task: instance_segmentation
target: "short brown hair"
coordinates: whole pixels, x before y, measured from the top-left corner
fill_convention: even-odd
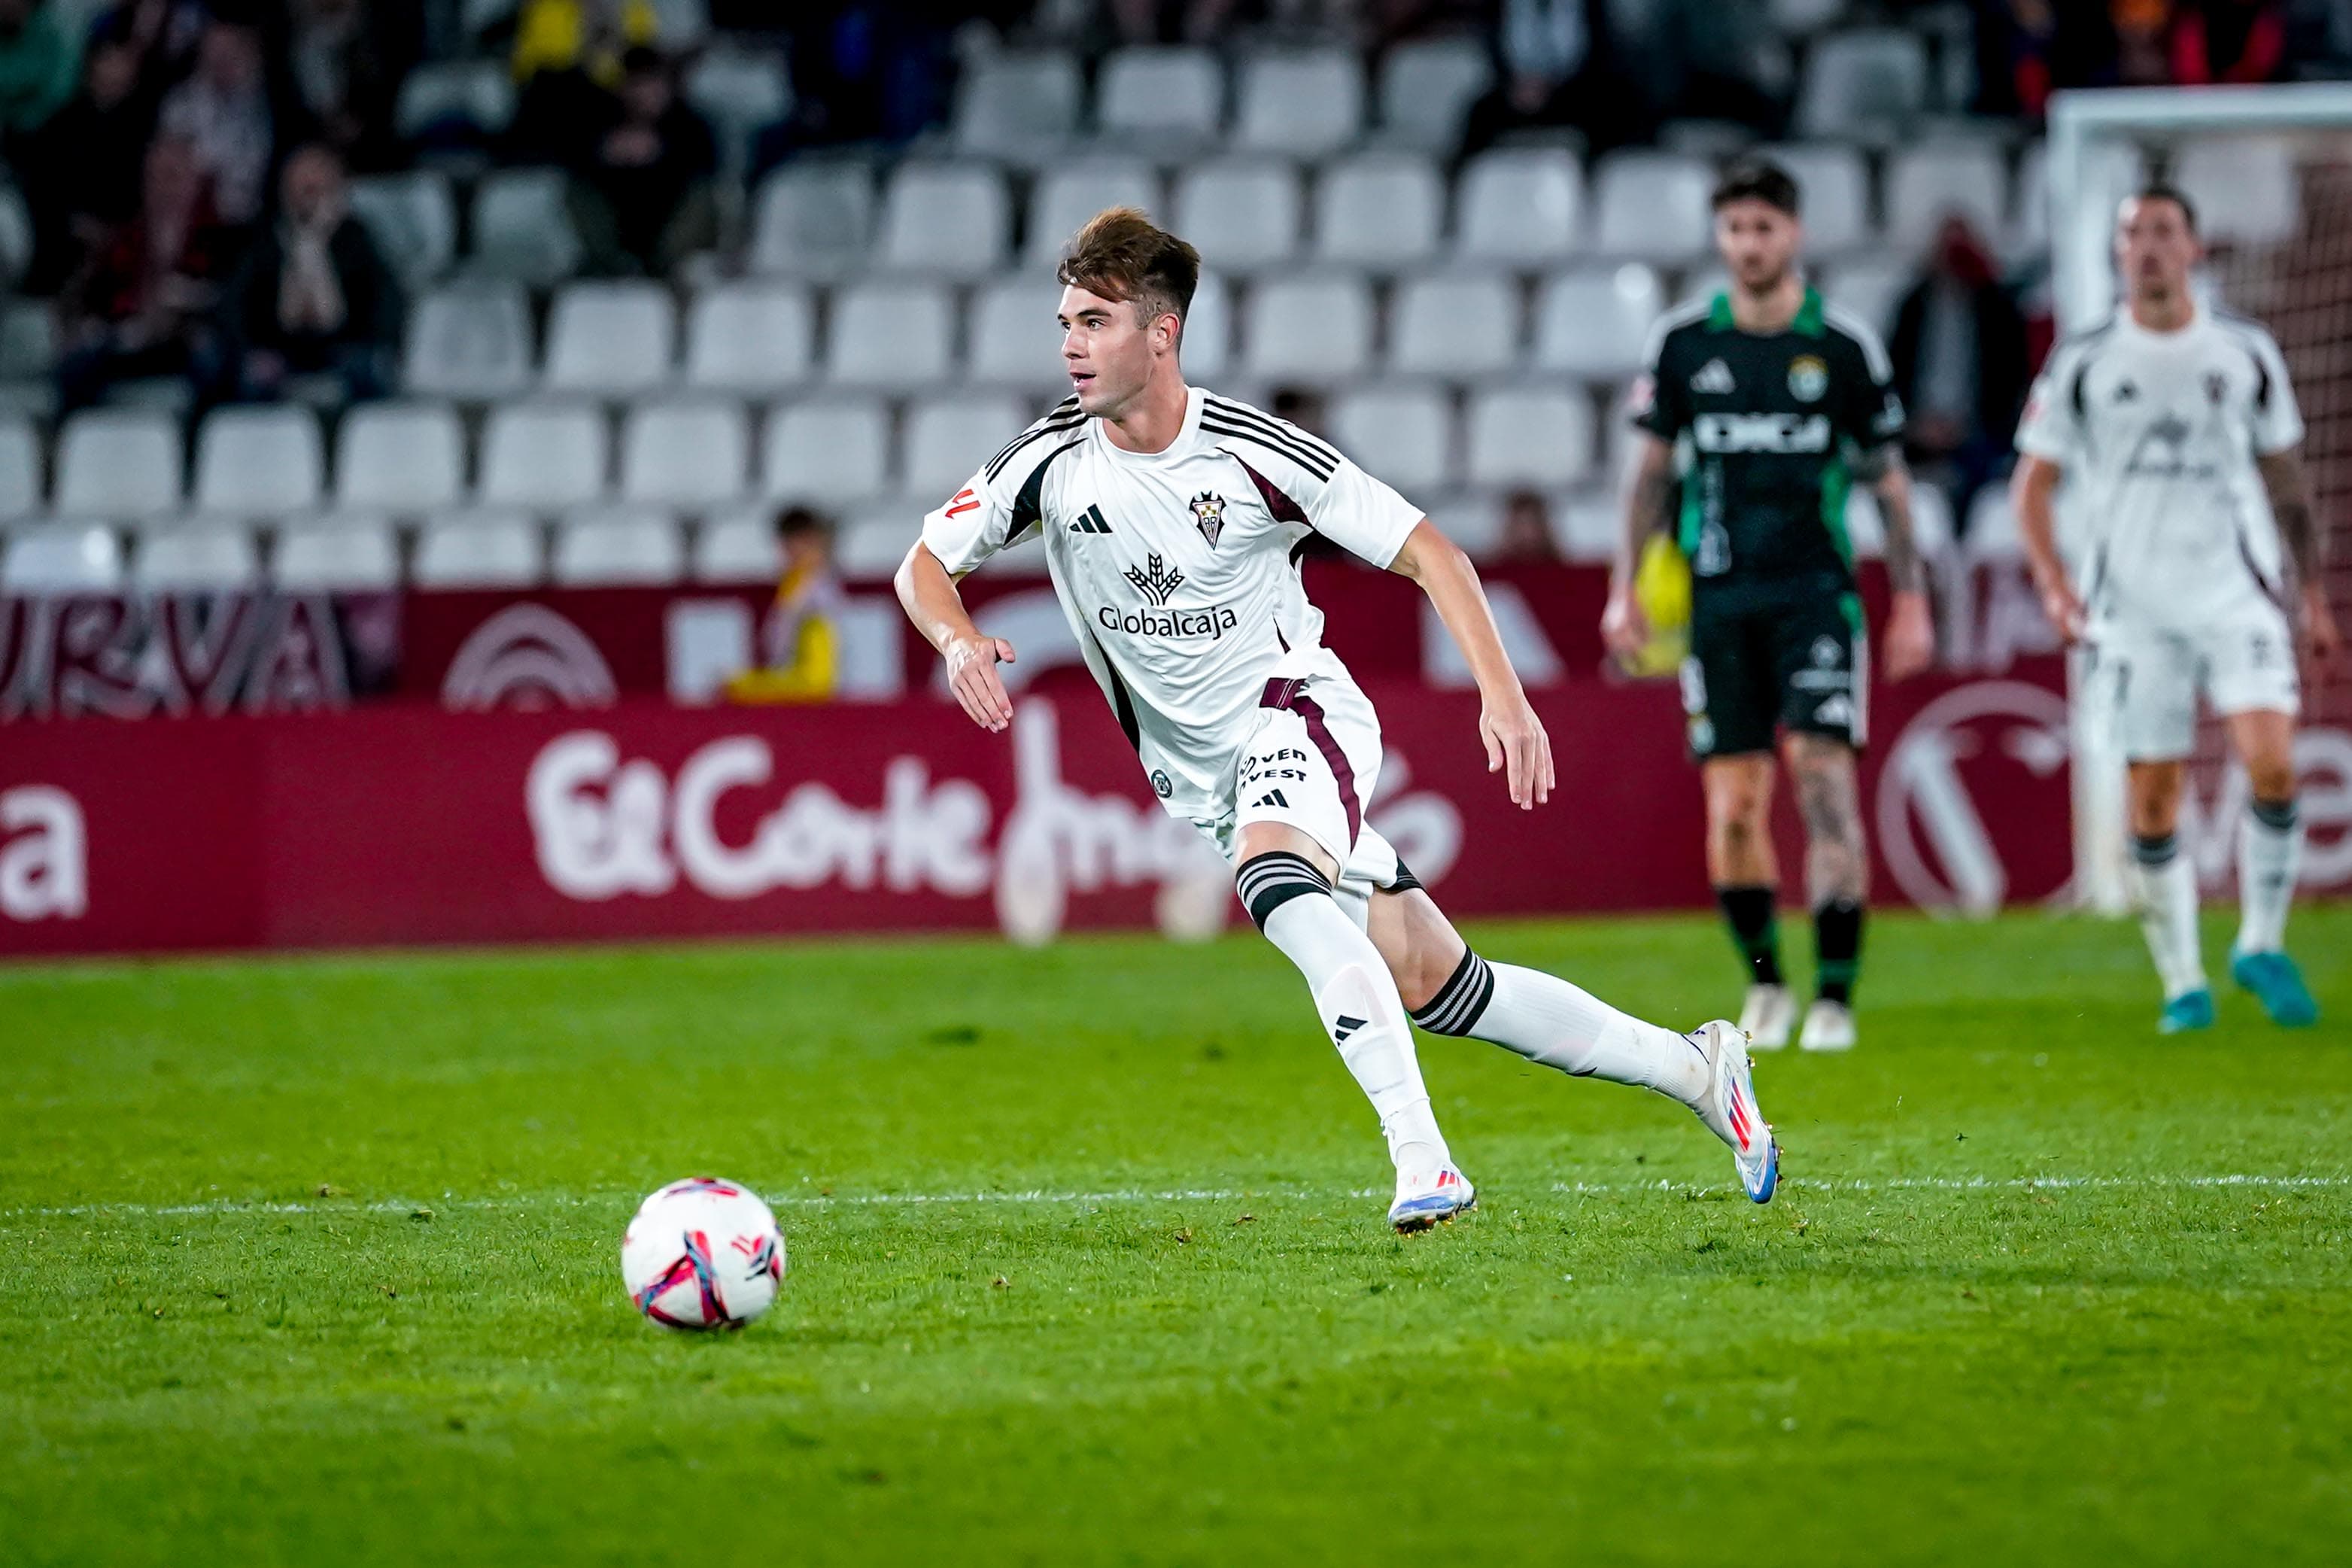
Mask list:
[[[2155,201],[2169,202],[2179,209],[2190,234],[2195,237],[2199,232],[2198,215],[2190,198],[2179,187],[2165,180],[2159,179],[2147,182],[2134,193],[2130,200],[2141,204]]]
[[[1070,239],[1058,264],[1057,280],[1116,301],[1135,303],[1144,322],[1171,312],[1183,321],[1197,288],[1202,260],[1195,247],[1156,226],[1141,210],[1128,205],[1100,211]]]
[[[1744,157],[1736,161],[1724,172],[1712,195],[1712,206],[1717,212],[1734,202],[1749,199],[1759,200],[1793,218],[1800,216],[1800,193],[1796,182],[1780,164],[1763,157]]]

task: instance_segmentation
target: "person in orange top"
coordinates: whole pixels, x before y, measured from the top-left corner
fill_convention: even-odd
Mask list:
[[[810,509],[793,505],[777,514],[776,530],[783,553],[783,573],[763,636],[763,666],[737,675],[728,685],[728,697],[740,703],[824,702],[835,695],[839,679],[838,620],[844,595],[832,559],[833,528],[826,519]]]

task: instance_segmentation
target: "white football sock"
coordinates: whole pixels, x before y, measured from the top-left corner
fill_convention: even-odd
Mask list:
[[[1688,1105],[1697,1104],[1709,1088],[1708,1064],[1703,1049],[1684,1035],[1633,1018],[1563,979],[1533,969],[1486,961],[1468,952],[1454,974],[1413,1020],[1434,1033],[1464,1035],[1495,1043],[1560,1072],[1652,1089]]]
[[[2141,909],[2141,926],[2168,1000],[2207,986],[2198,932],[2198,893],[2190,863],[2179,854],[2176,837],[2157,838],[2136,837],[2134,842],[2135,880]]]
[[[2294,800],[2280,803],[2255,802],[2243,826],[2239,865],[2242,921],[2236,945],[2238,952],[2263,952],[2281,950],[2294,889],[2303,835]]]

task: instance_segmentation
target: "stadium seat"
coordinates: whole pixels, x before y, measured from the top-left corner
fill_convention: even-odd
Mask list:
[[[183,457],[178,426],[170,415],[155,410],[121,408],[84,410],[68,419],[58,442],[53,510],[64,519],[138,521],[174,511],[181,502]]]
[[[384,521],[353,517],[334,522],[291,527],[279,533],[271,563],[270,579],[278,587],[290,591],[379,590],[399,585],[400,563],[396,539],[391,527]]]
[[[929,390],[949,379],[954,359],[954,310],[945,288],[898,282],[854,285],[835,294],[827,360],[828,379],[838,384],[910,391]]]
[[[542,534],[539,526],[524,514],[511,512],[452,513],[429,521],[419,535],[413,572],[414,582],[421,587],[474,588],[537,586],[544,575]]]
[[[774,56],[722,47],[705,53],[688,68],[682,84],[685,100],[709,121],[719,146],[722,166],[739,178],[759,132],[783,120],[792,109],[793,100],[784,63]]]
[[[1382,60],[1378,91],[1381,140],[1384,142],[1439,153],[1450,153],[1459,145],[1468,109],[1488,89],[1494,74],[1488,47],[1474,38],[1459,37],[1409,41],[1391,47]]]
[[[733,401],[705,397],[648,403],[633,407],[625,419],[621,440],[621,496],[625,500],[697,510],[740,499],[747,492],[751,448],[749,421],[743,407]]]
[[[606,422],[599,408],[576,403],[520,403],[492,408],[484,429],[478,498],[491,506],[551,509],[589,503],[604,498],[609,460]]]
[[[1465,379],[1490,375],[1510,368],[1517,360],[1523,342],[1518,286],[1510,279],[1494,274],[1464,273],[1415,278],[1400,285],[1391,308],[1389,369],[1401,374]]]
[[[1232,362],[1234,330],[1232,289],[1223,276],[1204,271],[1187,315],[1182,336],[1181,356],[1187,377],[1196,381],[1212,380],[1223,374]]]
[[[1626,263],[1610,269],[1563,272],[1548,279],[1536,306],[1535,363],[1538,368],[1596,382],[1621,380],[1640,373],[1649,333],[1663,307],[1663,290],[1656,274],[1643,264]]]
[[[1670,309],[1678,310],[1698,300],[1709,300],[1729,289],[1731,281],[1728,271],[1719,265],[1685,270],[1669,305]]]
[[[1355,275],[1325,273],[1286,276],[1260,282],[1248,298],[1244,339],[1244,366],[1249,376],[1270,382],[1296,380],[1322,384],[1361,374],[1370,363],[1374,307],[1369,284]]]
[[[480,59],[435,62],[417,66],[403,79],[394,109],[394,128],[404,142],[446,142],[459,134],[477,142],[497,135],[511,125],[517,98],[511,76],[499,61]]]
[[[1895,313],[1905,293],[1917,281],[1915,268],[1885,257],[1874,260],[1852,263],[1830,272],[1820,286],[1827,303],[1854,316],[1883,338],[1891,334]]]
[[[912,501],[908,506],[892,506],[859,514],[842,528],[836,539],[835,565],[845,575],[854,577],[886,577],[894,574],[919,534],[921,511]]]
[[[957,151],[965,156],[1038,163],[1052,156],[1068,142],[1078,126],[1082,83],[1076,59],[1060,51],[1010,51],[983,57],[965,67],[956,98],[951,133]]]
[[[1084,224],[1105,208],[1128,205],[1155,213],[1162,211],[1162,187],[1159,176],[1150,165],[1136,160],[1097,159],[1056,166],[1040,174],[1031,196],[1026,218],[1026,264],[1040,270],[1051,270],[1066,242]]]
[[[1327,167],[1318,180],[1316,205],[1316,251],[1322,260],[1386,270],[1424,261],[1437,253],[1444,219],[1444,188],[1436,167],[1425,159],[1405,153],[1364,154]]]
[[[1223,119],[1223,80],[1216,56],[1205,47],[1145,47],[1122,49],[1107,58],[1097,74],[1094,121],[1103,140],[1150,146],[1156,152],[1202,144],[1214,140]]]
[[[2004,485],[1988,485],[1979,490],[1969,508],[1968,527],[1960,544],[1964,559],[1970,563],[2016,559],[2023,551],[2016,517]]]
[[[259,556],[250,530],[233,524],[205,524],[158,531],[142,537],[132,566],[131,580],[142,589],[164,592],[230,592],[257,585],[261,576]]]
[[[425,395],[483,401],[519,395],[530,386],[532,374],[532,338],[525,296],[520,286],[476,283],[446,287],[425,297],[410,318],[404,360],[408,390]]]
[[[1062,333],[1055,319],[1059,286],[1029,274],[1000,279],[975,292],[968,316],[970,353],[965,374],[975,384],[1066,395],[1067,384],[1060,354]],[[1188,373],[1192,371],[1189,353],[1185,361]]]
[[[763,447],[761,493],[770,499],[832,505],[869,498],[885,489],[889,436],[887,415],[877,401],[837,397],[794,405],[775,411],[768,420]]]
[[[473,197],[471,273],[511,280],[546,289],[572,275],[580,264],[582,248],[565,203],[566,174],[558,168],[522,168],[495,171],[485,176]]]
[[[1580,247],[1583,238],[1583,183],[1576,160],[1563,150],[1547,148],[1491,150],[1469,162],[1458,186],[1457,247],[1465,258],[1499,261],[1528,266],[1550,266]]]
[[[1010,205],[1003,177],[992,166],[972,163],[911,163],[900,165],[890,180],[885,196],[876,258],[880,266],[895,271],[975,278],[992,272],[1004,261],[1009,250]]]
[[[1833,254],[1870,244],[1874,237],[1868,161],[1858,148],[1841,143],[1799,143],[1761,149],[1761,153],[1783,166],[1799,184],[1808,253],[1817,256]]]
[[[0,586],[18,595],[106,594],[115,591],[122,582],[121,543],[114,531],[100,524],[47,524],[15,531],[5,539],[5,555],[0,555]]]
[[[335,468],[335,495],[340,505],[414,513],[456,503],[463,489],[464,432],[454,409],[437,403],[373,403],[354,407],[344,418],[339,431]]]
[[[1388,386],[1350,393],[1333,405],[1330,429],[1336,445],[1360,465],[1409,495],[1433,494],[1450,484],[1453,449],[1451,402],[1444,392],[1426,386]]]
[[[1333,47],[1265,53],[1245,58],[1240,72],[1234,138],[1236,146],[1246,151],[1312,158],[1332,153],[1354,142],[1362,131],[1365,85],[1360,58],[1351,50]]]
[[[205,418],[196,437],[193,503],[197,511],[246,518],[279,517],[316,507],[323,492],[323,446],[316,414],[290,405],[244,405],[217,408]]]
[[[447,272],[456,256],[457,220],[456,206],[446,176],[436,171],[426,169],[406,173],[367,176],[352,181],[349,203],[388,265],[408,288],[415,290]]]
[[[1300,183],[1297,170],[1286,162],[1254,160],[1209,163],[1187,167],[1179,177],[1173,201],[1174,226],[1220,268],[1234,269],[1264,268],[1289,260],[1298,246],[1301,210]]]
[[[871,178],[864,165],[848,162],[808,160],[792,163],[770,174],[760,187],[755,205],[751,256],[752,269],[763,274],[824,279],[841,278],[865,266],[874,223],[875,196]]]
[[[32,258],[35,242],[34,224],[24,197],[13,184],[0,184],[0,288],[14,288]]]
[[[38,510],[41,499],[41,451],[39,438],[30,420],[21,414],[0,412],[0,526],[28,518]]]
[[[1624,531],[1625,502],[1608,490],[1580,490],[1557,500],[1551,508],[1552,531],[1564,554],[1571,561],[1601,563],[1613,560]]]
[[[2007,174],[2000,148],[1991,142],[1948,141],[1895,150],[1887,161],[1887,240],[1892,247],[1916,257],[1927,253],[1945,217],[1954,213],[1966,218],[1979,239],[1989,247],[1999,245],[2010,230]]]
[[[657,585],[678,582],[685,575],[686,555],[681,533],[674,520],[658,510],[622,509],[572,516],[557,528],[551,576],[555,584],[568,586]]]
[[[2200,232],[2208,240],[2268,245],[2290,239],[2297,233],[2301,216],[2295,148],[2290,142],[2263,136],[2235,135],[2195,139],[2181,149],[2173,173],[2175,182],[2197,207]]]
[[[1594,424],[1592,406],[1583,392],[1541,384],[1480,390],[1472,395],[1466,412],[1467,447],[1466,479],[1480,487],[1554,489],[1575,485],[1592,472]]]
[[[782,574],[782,551],[774,531],[774,509],[763,505],[731,510],[707,519],[698,531],[692,552],[692,575],[697,582],[717,584],[751,582],[774,584]]]
[[[1035,417],[1032,405],[1009,395],[982,394],[934,397],[915,402],[908,411],[904,458],[898,489],[929,508],[949,497]]]
[[[651,281],[600,281],[571,284],[557,293],[549,321],[545,355],[544,384],[551,392],[618,397],[656,389],[669,380],[676,349],[676,310],[667,288]]]
[[[1712,168],[1701,159],[1669,153],[1632,149],[1609,154],[1599,163],[1596,177],[1595,245],[1601,253],[1668,264],[1685,261],[1707,250],[1712,226],[1711,195],[1716,180]]]
[[[1487,555],[1500,536],[1501,498],[1492,492],[1458,491],[1436,496],[1423,505],[1425,513],[1447,538],[1475,558]]]
[[[1769,11],[1774,29],[1785,36],[1805,35],[1840,21],[1847,8],[1847,0],[1769,0]]]
[[[1899,133],[1919,116],[1927,102],[1927,62],[1924,40],[1910,31],[1879,27],[1834,34],[1817,38],[1808,51],[1795,115],[1796,130],[1804,138],[1885,142]]]
[[[688,315],[685,380],[693,386],[750,394],[768,393],[800,385],[811,378],[814,370],[814,306],[806,289],[788,284],[747,282],[723,284],[704,290],[696,297]]]

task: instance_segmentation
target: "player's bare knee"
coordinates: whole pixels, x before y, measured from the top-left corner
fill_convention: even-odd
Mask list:
[[[2291,753],[2259,755],[2248,758],[2247,766],[2252,795],[2257,801],[2276,803],[2293,800],[2297,789],[2297,775]]]
[[[2176,762],[2131,763],[2127,773],[2126,796],[2130,831],[2137,837],[2148,839],[2168,837],[2175,832],[2185,776],[2185,765]]]

